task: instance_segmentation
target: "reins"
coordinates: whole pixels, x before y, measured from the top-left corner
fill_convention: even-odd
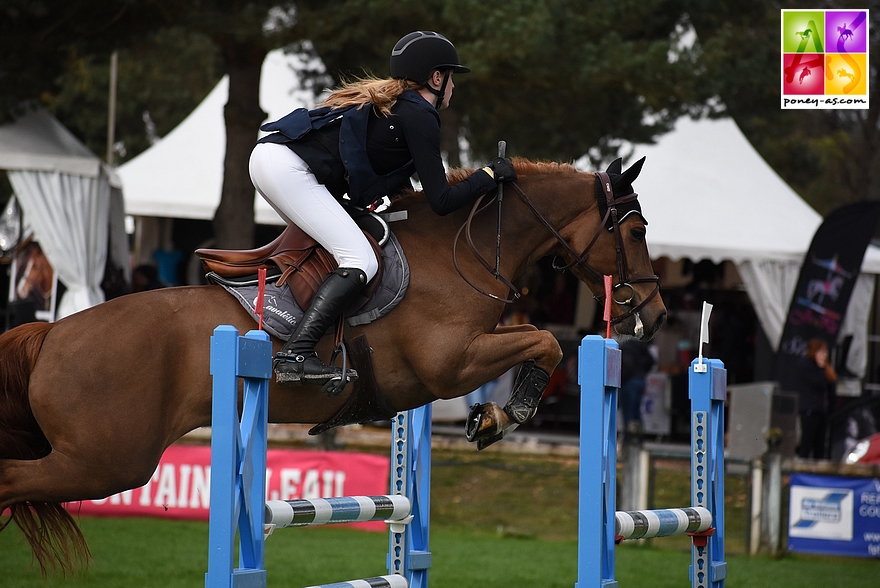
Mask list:
[[[635,293],[632,284],[638,283],[655,282],[655,286],[651,293],[640,303],[619,316],[612,319],[612,324],[617,324],[640,310],[659,293],[659,276],[630,276],[628,269],[626,255],[619,223],[617,206],[637,199],[637,192],[616,198],[612,191],[610,178],[606,172],[596,172],[606,197],[607,209],[595,233],[584,251],[578,254],[539,210],[524,191],[514,181],[510,186],[539,221],[571,257],[572,261],[565,266],[552,266],[560,272],[577,267],[599,282],[603,281],[603,275],[588,263],[589,254],[610,218],[615,239],[615,246],[619,280],[612,288],[612,298],[619,306],[631,306]],[[521,293],[511,282],[500,275],[500,254],[496,253],[496,263],[494,267],[480,254],[473,242],[471,234],[471,226],[475,216],[490,206],[491,202],[480,206],[485,195],[476,200],[466,220],[456,234],[453,244],[453,262],[460,276],[472,287],[483,295],[505,303],[510,303],[521,297]],[[457,244],[463,231],[465,232],[467,243],[473,255],[484,267],[513,292],[513,298],[506,299],[483,290],[464,275],[457,260]],[[628,292],[625,299],[619,299],[615,294],[628,287]],[[500,245],[500,206],[497,241]],[[604,296],[594,296],[601,304],[604,300]]]

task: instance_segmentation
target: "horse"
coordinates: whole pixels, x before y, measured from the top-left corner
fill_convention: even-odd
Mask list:
[[[147,483],[166,448],[189,431],[211,424],[212,386],[209,370],[209,339],[218,324],[232,325],[242,332],[256,328],[252,316],[220,286],[203,285],[166,288],[121,296],[52,323],[28,323],[0,335],[0,511],[11,510],[0,530],[14,520],[29,543],[42,572],[75,569],[91,558],[84,537],[62,503],[105,497]],[[410,264],[409,288],[399,305],[378,321],[350,329],[349,337],[362,335],[367,342],[380,402],[393,411],[412,409],[435,400],[461,397],[519,364],[530,361],[550,374],[563,357],[554,335],[531,325],[498,326],[514,280],[540,259],[554,254],[603,301],[606,275],[613,277],[612,327],[621,335],[649,339],[665,321],[666,312],[646,246],[646,223],[640,214],[624,214],[624,203],[637,203],[631,185],[643,162],[622,172],[619,159],[604,173],[579,171],[571,165],[515,159],[518,183],[507,184],[499,219],[490,203],[438,217],[418,192],[409,192],[391,205],[390,210],[407,211],[408,219],[394,224],[394,231]],[[277,423],[326,423],[354,396],[351,384],[336,397],[328,397],[317,387],[283,387],[270,383],[269,419]],[[329,333],[317,349],[326,361],[336,343]],[[471,251],[452,247],[466,224]],[[471,170],[451,170],[450,182],[461,181]],[[486,271],[485,258],[497,253],[495,271]],[[486,197],[499,199],[500,188]],[[275,352],[283,342],[273,339]]]
[[[811,75],[811,71],[807,65],[803,69],[799,78],[799,83],[801,83],[801,85],[803,81],[807,76]]]

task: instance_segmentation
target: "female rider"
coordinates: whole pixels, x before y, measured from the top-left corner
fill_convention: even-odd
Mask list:
[[[378,270],[378,262],[368,240],[338,202],[346,193],[352,204],[365,207],[390,194],[412,187],[410,177],[417,172],[428,204],[436,214],[446,215],[495,188],[499,182],[517,180],[509,158],[497,158],[456,185],[449,186],[440,153],[440,121],[438,111],[449,106],[454,86],[452,73],[467,73],[469,69],[461,65],[454,45],[436,32],[416,31],[401,38],[392,50],[390,61],[391,79],[365,79],[346,84],[333,92],[316,110],[299,109],[260,129],[275,132],[259,140],[250,157],[250,176],[256,189],[288,223],[295,223],[333,255],[339,266],[318,289],[294,333],[275,357],[276,380],[280,383],[320,385],[343,378],[342,369],[324,364],[315,351],[316,343]],[[357,375],[351,371],[345,377],[353,380]]]

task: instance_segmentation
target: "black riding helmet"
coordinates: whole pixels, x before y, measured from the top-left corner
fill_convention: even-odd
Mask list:
[[[454,46],[449,40],[435,32],[429,31],[415,31],[401,38],[395,45],[391,53],[390,66],[391,77],[398,79],[409,79],[424,86],[437,97],[435,108],[440,108],[448,81],[451,72],[460,73],[468,73],[470,69],[460,64],[458,54]],[[430,75],[433,70],[440,70],[445,72],[444,80],[439,91],[431,87],[428,83]]]
[[[460,64],[458,54],[453,44],[447,39],[438,33],[429,31],[415,31],[401,38],[395,45],[392,51],[390,61],[390,72],[392,77],[398,79],[409,79],[425,86],[433,70],[450,70],[456,73],[468,73],[470,69]]]

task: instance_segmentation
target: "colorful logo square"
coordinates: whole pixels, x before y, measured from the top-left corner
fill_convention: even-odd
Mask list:
[[[869,87],[867,81],[869,71],[868,10],[811,10],[781,10],[781,108],[788,109],[821,108],[826,109],[869,109]]]
[[[783,75],[783,94],[793,94],[812,95],[824,93],[824,54],[793,53],[784,55]]]
[[[806,52],[817,53],[824,53],[825,20],[823,11],[783,11],[783,22],[782,41],[784,53],[802,53]]]
[[[867,60],[865,54],[826,54],[826,70],[825,95],[867,95]]]
[[[825,37],[829,52],[844,53],[867,53],[868,25],[867,17],[868,11],[864,11],[836,11],[827,13],[825,25]]]

